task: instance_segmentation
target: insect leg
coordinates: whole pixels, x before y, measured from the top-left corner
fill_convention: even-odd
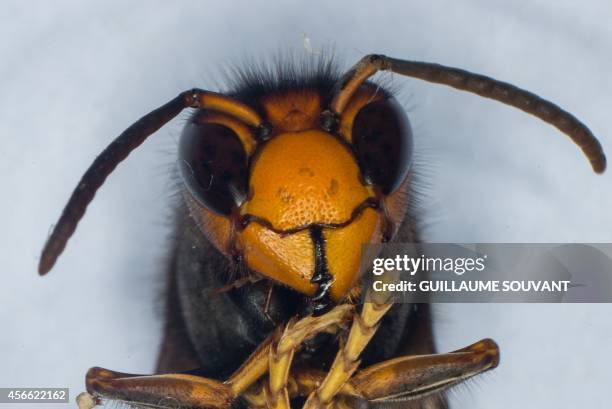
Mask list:
[[[433,393],[441,391],[457,384],[469,378],[496,367],[499,362],[499,350],[497,344],[489,339],[484,339],[465,348],[445,354],[440,354],[409,356],[397,358],[373,365],[360,371],[350,380],[350,384],[358,395],[369,401],[383,402],[421,398]]]
[[[287,382],[292,361],[296,350],[303,341],[296,337],[292,337],[290,332],[296,321],[290,321],[284,331],[272,344],[269,350],[269,380],[268,387],[264,389],[264,394],[268,409],[290,409],[289,395],[287,389]]]
[[[193,408],[220,409],[229,409],[235,398],[228,386],[218,381],[188,374],[168,374],[148,376],[121,373],[95,367],[89,370],[86,377],[87,392],[97,399],[104,398],[144,407],[160,408],[181,406]]]
[[[286,358],[302,345],[305,341],[326,330],[330,330],[343,324],[353,315],[353,307],[347,304],[343,304],[336,307],[326,314],[317,317],[309,316],[287,326],[280,339],[276,344],[274,343],[275,337],[268,338],[229,379],[225,382],[231,389],[235,395],[239,395],[244,392],[268,371],[270,363],[270,355],[273,344],[275,348],[275,355]]]
[[[296,368],[292,368],[287,381],[287,391],[290,399],[301,397],[306,397],[316,389],[326,376],[326,372],[316,369],[301,367]],[[242,396],[250,408],[265,409],[269,409],[268,402],[266,397],[269,379],[263,377],[257,384],[253,386],[246,392]],[[349,382],[343,385],[338,394],[340,396],[364,398],[358,394]]]
[[[355,316],[346,344],[340,349],[327,375],[324,380],[314,392],[310,394],[304,406],[305,409],[312,409],[326,407],[330,404],[340,389],[349,379],[360,364],[359,356],[376,332],[380,320],[393,304],[391,303],[384,303],[368,302],[363,305],[361,314]]]
[[[401,357],[379,363],[359,371],[341,387],[332,401],[332,407],[355,407],[355,400],[374,402],[386,402],[419,399],[444,390],[497,366],[499,361],[499,351],[495,342],[489,339],[484,339],[464,348],[445,354],[418,355]],[[327,375],[322,371],[309,368],[294,368],[288,381],[288,393],[290,398],[309,396],[321,385]],[[264,387],[260,387],[258,391],[249,391],[245,396],[252,407],[267,407],[263,392]]]
[[[285,389],[282,378],[278,378],[279,365],[270,363],[269,358],[274,354],[279,360],[287,365],[287,372],[294,352],[305,341],[323,331],[330,330],[344,323],[352,316],[353,307],[347,304],[338,306],[326,314],[317,317],[309,316],[288,325],[276,344],[274,337],[268,338],[235,373],[224,383],[195,375],[185,374],[135,375],[116,372],[100,368],[91,368],[86,376],[87,391],[96,399],[103,398],[125,402],[129,404],[162,408],[166,406],[160,402],[166,401],[169,408],[179,404],[186,407],[223,409],[231,407],[232,402],[270,369],[270,380],[275,379],[273,390],[281,392]],[[287,377],[283,379],[285,385]]]

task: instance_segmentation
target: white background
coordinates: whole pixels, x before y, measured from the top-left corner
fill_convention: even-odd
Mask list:
[[[260,2],[208,1],[152,2],[4,1],[0,9],[0,176],[1,180],[0,387],[69,386],[73,397],[84,388],[84,373],[94,364],[123,372],[150,373],[160,340],[159,295],[169,229],[170,197],[175,189],[168,176],[173,164],[180,119],[163,128],[120,166],[100,191],[54,270],[44,279],[36,274],[39,251],[78,179],[97,154],[131,122],[189,87],[218,89],[224,68],[252,56],[265,60],[282,50],[304,53],[301,33],[306,32],[315,48],[333,45],[346,67],[368,52],[453,65],[509,81],[553,100],[585,121],[610,151],[612,147],[612,7],[608,0],[464,1],[311,2]],[[434,241],[485,242],[610,242],[612,238],[612,172],[596,177],[577,147],[553,128],[514,109],[447,88],[391,76],[412,118],[424,181],[426,239]],[[461,347],[486,336],[496,339],[503,353],[500,367],[451,395],[455,408],[601,408],[609,406],[610,365],[612,353],[612,305],[441,305],[437,307],[438,346],[444,351]]]

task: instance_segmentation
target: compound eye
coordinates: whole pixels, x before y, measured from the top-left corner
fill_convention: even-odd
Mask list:
[[[364,106],[357,114],[353,122],[352,133],[352,142],[355,148],[362,173],[367,183],[380,187],[385,196],[396,190],[405,179],[410,169],[412,161],[413,141],[411,127],[405,112],[395,99],[390,99],[376,101]]]
[[[179,165],[182,176],[190,193],[197,200],[208,209],[219,214],[228,215],[246,199],[248,185],[248,169],[246,152],[239,138],[234,131],[225,126],[212,123],[206,123],[200,124],[191,122],[185,128],[181,137],[179,152]]]

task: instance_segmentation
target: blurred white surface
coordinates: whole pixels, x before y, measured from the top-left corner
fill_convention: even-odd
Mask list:
[[[36,273],[39,251],[78,179],[96,155],[119,133],[140,116],[192,86],[217,90],[223,68],[248,56],[266,59],[281,50],[303,52],[302,33],[306,33],[314,50],[333,44],[346,67],[368,52],[451,65],[499,78],[551,99],[586,122],[609,150],[612,146],[612,6],[608,0],[470,1],[392,2],[209,1],[155,2],[4,1],[0,10],[0,171],[2,182],[0,250],[3,282],[0,286],[0,387],[69,386],[73,398],[84,389],[84,374],[89,367],[98,365],[120,371],[147,373],[152,370],[160,337],[160,323],[156,318],[169,226],[167,221],[173,184],[168,177],[182,120],[175,120],[144,144],[107,180],[50,276],[41,278]],[[555,129],[516,110],[451,89],[392,76],[409,110],[425,179],[426,238],[433,241],[484,242],[610,242],[612,238],[612,172],[595,177],[579,150]],[[457,349],[485,336],[496,339],[502,349],[500,368],[450,395],[455,408],[546,408],[605,407],[612,378],[608,368],[612,354],[612,305],[439,305],[437,332],[441,350]]]

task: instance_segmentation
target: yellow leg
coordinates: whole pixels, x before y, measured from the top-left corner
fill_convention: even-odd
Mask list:
[[[359,371],[342,386],[330,404],[336,409],[355,407],[355,399],[371,402],[379,402],[418,399],[424,398],[431,394],[445,390],[469,378],[496,367],[499,361],[499,350],[496,343],[489,339],[484,339],[466,347],[449,353],[399,357],[373,365]],[[309,396],[321,385],[327,374],[323,371],[306,368],[295,368],[290,374],[288,381],[288,393],[290,398]],[[265,385],[263,381],[256,387],[252,388],[243,396],[251,408],[269,408],[264,395]]]
[[[295,351],[295,344],[281,349],[281,342],[291,339],[291,330],[295,323],[294,321],[290,321],[281,337],[276,342],[272,343],[269,353],[269,381],[268,386],[264,391],[264,395],[266,399],[268,409],[290,409],[289,397],[287,389],[287,381],[289,376],[289,372]]]
[[[393,304],[380,304],[372,302],[364,303],[361,315],[355,316],[346,344],[340,349],[327,375],[321,384],[314,392],[310,394],[304,406],[304,409],[319,409],[329,407],[333,399],[339,391],[351,377],[360,364],[359,357],[364,348],[366,347],[378,328],[380,320]]]
[[[302,345],[303,342],[313,337],[319,333],[333,328],[343,324],[349,320],[353,313],[353,307],[349,305],[339,305],[326,314],[317,317],[309,316],[298,321],[293,325],[288,325],[277,345],[273,355],[287,359],[290,354]],[[241,395],[262,376],[268,371],[270,364],[271,352],[271,348],[274,341],[274,335],[262,344],[236,372],[225,382],[236,396]],[[277,371],[276,374],[283,374]],[[278,366],[275,370],[280,369]]]
[[[214,380],[192,375],[182,374],[169,374],[146,376],[121,373],[101,368],[91,368],[88,372],[86,378],[87,392],[99,402],[100,397],[125,403],[131,405],[155,405],[159,407],[180,405],[193,408],[220,409],[229,409],[235,397],[227,386],[220,382]],[[85,394],[79,403],[85,407],[86,403]]]
[[[499,350],[497,344],[489,339],[484,339],[462,349],[448,353],[400,357],[373,365],[358,372],[349,382],[358,395],[362,396],[365,400],[383,402],[383,401],[420,398],[444,390],[480,373],[496,367],[499,362]]]
[[[238,396],[242,396],[251,408],[274,409],[289,409],[289,398],[308,395],[305,407],[342,409],[354,406],[353,398],[376,402],[406,399],[417,399],[448,388],[468,378],[495,367],[499,361],[499,351],[494,341],[486,339],[452,353],[400,357],[371,366],[354,374],[359,364],[359,356],[377,330],[380,320],[392,304],[366,303],[360,315],[355,316],[345,345],[341,347],[328,373],[306,368],[296,368],[290,372],[293,356],[305,341],[323,331],[334,331],[354,314],[352,307],[347,305],[339,306],[325,315],[290,321],[283,330],[278,330],[258,348],[239,370],[225,383],[188,374],[168,374],[148,376],[126,374],[93,367],[87,374],[87,393],[78,398],[79,408],[89,409],[99,404],[102,398],[120,401],[130,404],[182,405],[197,408],[227,409]],[[269,377],[260,379],[268,371]]]
[[[88,409],[98,404],[101,398],[118,401],[134,405],[148,405],[155,404],[162,408],[165,401],[171,407],[178,405],[195,408],[208,408],[225,409],[230,407],[233,401],[271,368],[270,384],[274,391],[282,393],[285,388],[293,351],[299,348],[303,342],[323,331],[331,330],[349,320],[353,313],[353,306],[341,305],[324,315],[317,317],[307,317],[295,322],[291,321],[281,336],[271,337],[264,342],[260,346],[234,375],[224,383],[194,375],[182,374],[137,375],[115,372],[100,368],[91,368],[86,377],[87,392],[79,400],[80,407]],[[274,357],[278,362],[270,361]]]
[[[266,394],[269,409],[290,409],[287,387],[290,366],[295,352],[306,340],[311,338],[318,333],[332,327],[335,327],[345,319],[352,315],[353,307],[345,304],[337,307],[328,313],[320,317],[315,317],[309,316],[297,322],[291,321],[287,324],[286,328],[279,341],[270,348],[269,361],[269,384]]]

